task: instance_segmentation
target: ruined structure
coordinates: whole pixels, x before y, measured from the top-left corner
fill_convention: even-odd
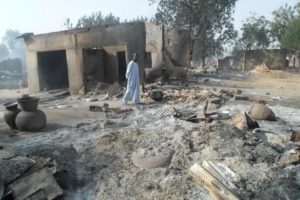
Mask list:
[[[241,51],[237,51],[235,56],[234,57],[234,64],[237,69],[241,69],[250,70],[254,69],[255,67],[264,63],[271,69],[274,70],[284,70],[287,66],[288,64],[286,58],[287,53],[286,50],[282,49],[264,49],[260,50],[253,50]]]
[[[56,89],[69,87],[71,93],[76,95],[80,91],[88,91],[88,83],[92,81],[111,83],[116,81],[121,82],[125,81],[126,66],[134,52],[139,53],[140,76],[142,80],[146,79],[152,81],[159,77],[163,68],[165,68],[170,78],[180,78],[184,73],[184,69],[188,64],[188,36],[185,31],[173,30],[165,30],[162,26],[150,23],[135,22],[133,23],[124,23],[116,25],[88,28],[75,29],[38,35],[32,35],[25,37],[28,75],[28,83],[30,91],[36,91]]]

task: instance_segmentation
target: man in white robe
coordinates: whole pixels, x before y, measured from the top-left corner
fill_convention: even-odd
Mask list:
[[[133,54],[133,60],[130,61],[127,67],[126,73],[127,83],[127,89],[125,95],[123,99],[123,102],[126,106],[129,100],[134,102],[136,104],[140,102],[140,86],[139,71],[139,67],[137,62],[138,60],[138,54],[134,53],[136,54]]]

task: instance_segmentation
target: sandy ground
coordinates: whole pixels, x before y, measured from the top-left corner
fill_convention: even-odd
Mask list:
[[[223,163],[234,171],[241,178],[238,183],[240,196],[244,199],[299,199],[299,180],[291,178],[292,174],[299,174],[299,165],[291,166],[287,169],[282,169],[275,166],[276,161],[289,146],[290,130],[300,129],[300,94],[297,89],[300,83],[300,74],[284,72],[260,73],[243,73],[228,70],[220,75],[200,75],[196,72],[191,75],[189,87],[181,88],[192,92],[197,88],[201,91],[207,89],[217,89],[242,90],[243,94],[251,97],[249,101],[237,101],[230,99],[220,107],[209,106],[209,110],[227,112],[231,115],[241,111],[248,111],[253,101],[264,98],[280,120],[275,122],[259,121],[260,127],[278,135],[283,141],[278,145],[278,137],[272,136],[273,140],[261,138],[250,131],[241,131],[232,127],[228,120],[215,120],[211,123],[192,123],[169,116],[157,117],[158,112],[172,107],[199,110],[203,109],[203,102],[198,100],[189,100],[178,102],[174,99],[158,103],[147,99],[143,99],[143,104],[137,106],[133,105],[123,106],[120,100],[101,101],[88,103],[85,98],[71,97],[42,104],[38,106],[47,114],[48,126],[45,130],[35,133],[20,132],[12,136],[2,118],[0,122],[0,144],[14,148],[20,155],[44,157],[50,157],[56,160],[59,170],[66,172],[64,180],[59,182],[64,191],[63,199],[184,199],[210,199],[208,193],[192,179],[188,171],[195,162],[200,163],[204,160],[210,160]],[[134,165],[131,158],[134,152],[151,152],[156,149],[169,149],[173,152],[169,166],[145,170]],[[1,103],[14,99],[27,92],[27,90],[0,90]],[[123,112],[89,112],[89,105],[102,105],[107,102],[112,110],[118,110]],[[164,91],[173,94],[172,90],[182,91],[165,86]],[[2,106],[0,113],[4,111]]]

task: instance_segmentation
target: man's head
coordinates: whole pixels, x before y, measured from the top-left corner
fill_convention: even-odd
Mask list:
[[[135,53],[133,55],[133,61],[136,62],[138,61],[138,55],[139,54]]]

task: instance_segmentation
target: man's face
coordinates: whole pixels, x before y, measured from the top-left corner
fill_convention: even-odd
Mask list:
[[[133,61],[136,62],[138,61],[138,56],[135,52],[135,54],[133,54]]]

